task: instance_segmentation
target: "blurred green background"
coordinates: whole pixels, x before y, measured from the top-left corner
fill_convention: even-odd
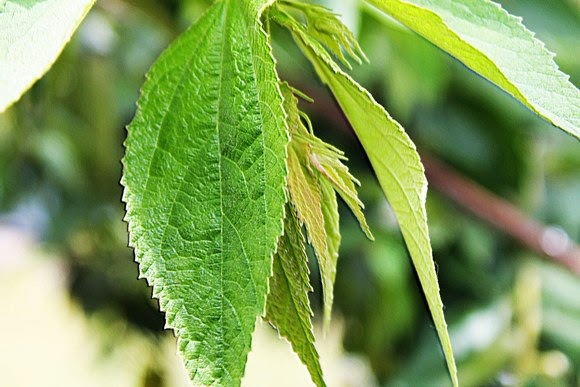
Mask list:
[[[137,280],[137,268],[128,245],[120,187],[122,146],[145,73],[160,52],[212,2],[198,0],[99,0],[51,70],[12,108],[0,116],[0,225],[30,235],[66,273],[65,287],[89,320],[98,316],[105,326],[123,326],[124,335],[139,334],[141,351],[162,352],[164,320],[144,280]],[[406,129],[421,151],[425,151],[542,222],[562,229],[572,240],[580,241],[580,149],[578,141],[539,119],[502,92],[403,27],[354,0],[348,0],[334,8],[357,35],[371,63],[354,67],[353,74]],[[469,216],[436,190],[430,190],[427,205],[432,241],[447,318],[462,382],[466,386],[580,386],[580,279],[563,268],[547,262],[473,216]],[[341,208],[343,240],[337,278],[335,319],[342,325],[344,350],[360,355],[375,375],[369,385],[393,386],[448,385],[449,381],[433,325],[393,215],[376,182],[360,146],[344,122],[332,100],[286,32],[273,26],[274,50],[281,77],[313,97],[316,103],[301,106],[312,118],[316,134],[345,151],[353,174],[363,183],[360,192],[376,242],[368,242],[345,207]],[[576,86],[580,84],[580,3],[576,1],[507,0],[501,2],[556,53],[556,62]],[[132,386],[175,386],[152,357]],[[315,321],[320,315],[319,279],[313,274]],[[110,338],[101,347],[104,358],[120,343]]]

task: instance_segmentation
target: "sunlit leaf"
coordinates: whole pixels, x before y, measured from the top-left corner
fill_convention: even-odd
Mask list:
[[[131,244],[135,249],[142,276],[147,279],[166,314],[167,326],[175,330],[188,373],[194,385],[239,385],[243,374],[256,318],[264,312],[273,255],[283,227],[286,146],[288,141],[281,96],[270,47],[258,17],[266,2],[226,0],[216,2],[195,25],[185,32],[161,56],[149,72],[139,102],[139,109],[128,130],[123,181]]]
[[[341,70],[323,47],[306,32],[298,22],[282,18],[277,20],[287,26],[293,33],[298,43],[315,68],[319,76],[330,88],[364,148],[374,169],[380,184],[397,217],[404,238],[410,253],[432,315],[443,349],[453,384],[458,385],[457,372],[443,310],[429,237],[425,205],[427,189],[427,182],[419,156],[414,145],[403,129],[372,97],[367,91]]]
[[[42,1],[30,0],[17,1],[13,0],[2,0],[0,6],[0,114],[16,101],[51,67],[93,4],[95,0],[46,0]]]
[[[533,33],[526,29],[519,18],[510,15],[497,4],[487,0],[366,0],[452,55],[476,72],[488,79],[513,96],[533,111],[553,124],[580,139],[580,91],[569,81],[569,77],[558,69],[551,52],[547,51],[543,43],[534,37]]]

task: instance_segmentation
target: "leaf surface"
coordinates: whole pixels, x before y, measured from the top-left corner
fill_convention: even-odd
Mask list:
[[[266,318],[278,329],[280,334],[288,339],[294,350],[308,369],[314,383],[320,387],[325,386],[319,361],[319,356],[314,344],[314,336],[311,320],[312,312],[307,293],[311,291],[306,251],[304,238],[294,209],[287,205],[284,226],[284,233],[278,241],[278,249],[274,257],[273,266],[273,275],[270,279],[270,292],[267,299],[266,310]]]
[[[324,214],[322,208],[322,195],[319,179],[310,166],[308,155],[309,151],[309,134],[301,121],[297,105],[298,101],[289,87],[283,84],[282,91],[284,98],[284,107],[287,114],[291,139],[288,149],[288,189],[290,200],[295,207],[300,224],[305,226],[309,241],[315,252],[318,261],[323,289],[324,317],[325,325],[329,323],[333,299],[334,274],[336,270],[335,262],[329,254]]]
[[[359,181],[351,175],[347,167],[341,162],[346,159],[341,151],[315,137],[310,150],[309,159],[314,168],[323,176],[340,195],[357,219],[362,230],[370,240],[375,240],[367,223],[363,213],[364,205],[359,198],[355,185],[360,185]]]
[[[497,4],[488,0],[366,0],[370,3],[391,16],[458,59],[471,69],[494,83],[517,99],[537,114],[575,137],[580,138],[580,91],[569,81],[569,77],[560,71],[553,59],[553,55],[521,22],[521,18],[510,15]]]
[[[427,300],[446,359],[453,385],[458,387],[457,372],[443,310],[429,236],[425,204],[427,191],[427,182],[422,164],[414,144],[402,128],[372,97],[366,90],[340,69],[321,44],[310,36],[299,23],[285,15],[274,14],[275,19],[290,29],[302,50],[313,64],[319,76],[330,88],[364,148],[373,167],[383,191],[395,213]]]
[[[325,232],[327,237],[327,247],[329,263],[328,267],[323,274],[327,276],[326,281],[334,285],[336,275],[341,238],[338,205],[336,193],[332,185],[328,180],[320,179],[321,205],[324,221]],[[324,332],[328,332],[332,308],[332,304],[326,305],[325,303],[324,310],[325,308],[324,324],[323,326]],[[333,299],[333,293],[332,296],[331,303]]]
[[[9,0],[0,2],[0,114],[4,111],[19,98],[26,91],[52,66],[80,23],[96,0],[23,0],[19,1]]]
[[[309,132],[302,121],[301,116],[311,126],[308,117],[299,111],[296,93],[307,99],[305,95],[283,83],[281,88],[284,98],[284,107],[287,114],[291,139],[288,154],[288,188],[290,200],[296,208],[298,220],[307,227],[308,239],[314,249],[318,261],[323,288],[324,320],[324,330],[328,329],[332,310],[334,285],[340,241],[338,205],[335,190],[341,195],[359,221],[361,227],[369,238],[373,238],[362,211],[363,205],[359,199],[355,186],[359,182],[348,172],[348,168],[340,160],[346,160],[342,151],[326,143],[314,135],[311,128]]]
[[[320,77],[328,84],[362,144],[367,154],[383,190],[395,213],[418,275],[434,321],[447,361],[454,385],[457,385],[456,376],[456,369],[444,315],[429,237],[425,205],[427,188],[427,183],[422,165],[415,147],[400,125],[390,117],[386,111],[372,99],[371,95],[347,75],[339,71],[335,72],[317,58]]]
[[[123,180],[131,244],[135,249],[141,275],[147,279],[166,314],[167,326],[175,330],[188,373],[194,385],[239,385],[243,374],[256,318],[264,312],[273,255],[283,227],[284,191],[286,170],[285,157],[288,137],[278,80],[266,35],[260,26],[259,15],[266,2],[226,0],[216,2],[195,25],[181,35],[160,57],[148,73],[148,79],[143,87],[136,115],[128,130]]]

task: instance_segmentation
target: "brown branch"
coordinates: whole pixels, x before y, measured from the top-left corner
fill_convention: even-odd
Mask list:
[[[449,167],[422,152],[421,156],[429,183],[437,190],[452,200],[458,205],[520,242],[524,246],[566,267],[575,273],[580,274],[580,247],[563,232],[557,228],[543,225],[525,214],[509,202],[491,193],[473,182],[453,171]]]

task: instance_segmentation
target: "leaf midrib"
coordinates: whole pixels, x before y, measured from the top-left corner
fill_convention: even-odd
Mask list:
[[[218,111],[217,109],[216,135],[218,151],[218,159],[219,157],[218,167],[220,194],[220,257],[219,296],[220,308],[219,331],[220,338],[219,349],[223,359],[224,349],[224,334],[223,330],[224,310],[223,272],[224,262],[223,246],[224,244],[224,224],[223,220],[225,216],[224,210],[223,193],[222,152],[222,147],[220,135],[222,103],[223,82],[224,74],[224,57],[227,38],[227,26],[228,8],[223,13],[223,21],[222,26],[224,26],[222,31],[221,52],[220,70],[218,99],[217,103]],[[226,373],[231,378],[228,371],[225,367],[221,367],[222,372]]]

